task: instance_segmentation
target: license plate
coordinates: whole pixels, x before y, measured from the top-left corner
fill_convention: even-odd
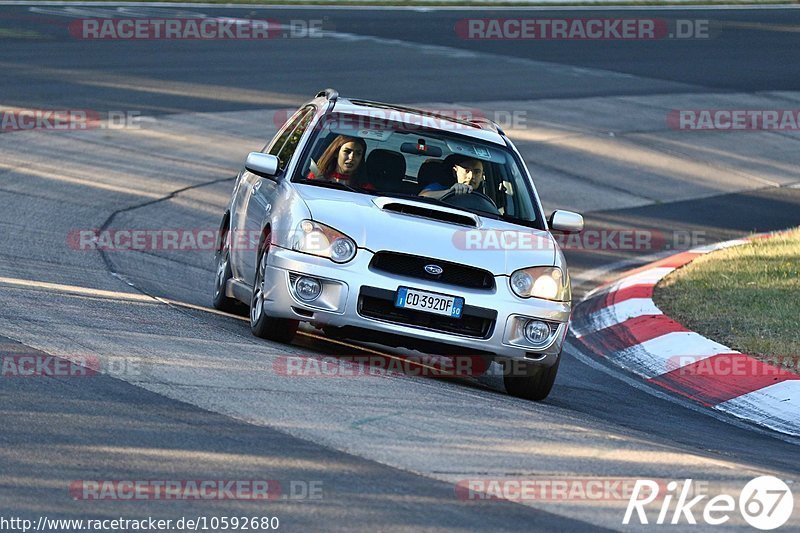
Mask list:
[[[404,287],[400,287],[397,292],[395,303],[395,307],[416,310],[457,318],[461,318],[464,299],[460,297],[447,296]]]

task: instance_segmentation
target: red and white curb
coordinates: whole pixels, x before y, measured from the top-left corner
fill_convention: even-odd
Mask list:
[[[652,300],[654,287],[665,276],[702,255],[720,249],[743,244],[769,235],[760,235],[746,239],[729,241],[677,254],[631,271],[619,280],[591,292],[574,310],[572,328],[576,345],[583,351],[608,360],[644,378],[648,382],[711,408],[790,435],[800,436],[800,375],[760,361],[692,332],[663,313]]]

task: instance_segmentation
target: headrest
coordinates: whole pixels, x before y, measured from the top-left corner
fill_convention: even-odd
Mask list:
[[[446,166],[444,161],[436,159],[427,159],[420,167],[417,180],[419,189],[421,191],[433,183],[439,183],[448,187],[452,185],[455,180],[453,176],[451,168]]]
[[[385,189],[390,191],[400,187],[401,183],[405,176],[406,168],[406,164],[404,156],[400,153],[384,149],[375,149],[369,155],[366,162],[368,176],[367,180],[380,190]]]

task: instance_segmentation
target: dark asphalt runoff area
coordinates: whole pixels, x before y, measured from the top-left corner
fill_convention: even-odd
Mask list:
[[[500,101],[691,93],[748,93],[800,91],[800,32],[774,28],[800,28],[800,9],[540,10],[485,10],[480,17],[631,17],[712,21],[712,38],[652,41],[474,41],[457,37],[455,24],[476,12],[453,10],[210,8],[184,8],[220,16],[297,20],[322,19],[324,30],[355,36],[328,40],[323,48],[316,39],[277,39],[266,41],[88,41],[71,38],[67,25],[75,19],[22,6],[0,5],[0,108],[131,110],[154,118],[186,113],[216,113],[297,106],[324,87],[335,87],[342,94],[395,103]],[[467,531],[602,531],[596,523],[510,502],[458,500],[450,483],[361,457],[355,447],[350,453],[210,409],[202,408],[105,375],[87,379],[0,379],[0,508],[3,516],[78,518],[217,516],[278,516],[286,531]],[[589,434],[607,426],[636,442],[645,441],[677,456],[692,455],[800,480],[798,444],[765,431],[707,414],[673,398],[653,395],[641,381],[599,360],[590,365],[567,347],[553,394],[539,408],[557,410],[564,422],[551,433]],[[644,227],[664,231],[700,232],[711,242],[800,225],[800,188],[769,188],[621,209],[586,212],[587,227]],[[265,477],[289,486],[292,480],[320,481],[324,498],[274,502],[222,501],[72,501],[69,484],[81,479],[261,479]],[[21,245],[0,249],[4,277],[14,269],[33,272],[44,263],[57,281],[65,250]],[[567,257],[572,272],[604,271],[579,290],[581,294],[639,259],[632,251],[601,254],[569,251]],[[176,288],[186,273],[163,267],[141,282],[149,294],[208,307],[210,293],[187,297]],[[246,323],[196,310],[181,312],[199,323],[198,336],[222,334],[248,339]],[[473,396],[475,414],[491,409],[500,394],[470,382],[455,386]],[[48,219],[57,219],[59,206],[32,195],[5,209],[35,212]],[[79,212],[97,226],[125,204],[91,206],[90,198]],[[320,340],[302,339],[295,345],[317,353],[342,353],[342,347]],[[41,354],[13,340],[0,330],[2,354]],[[389,57],[372,52],[370,38],[398,40]],[[44,299],[29,303],[46,315],[62,304]],[[580,69],[600,69],[616,75],[584,79]],[[1,167],[0,190],[10,191],[9,168]],[[584,476],[608,475],[588,459]],[[224,204],[231,182],[212,189]],[[92,272],[110,278],[106,263],[97,260]],[[558,465],[542,464],[540,473],[559,475]],[[131,278],[121,258],[108,263]],[[446,51],[425,57],[424,47]],[[501,409],[529,409],[510,402]],[[397,424],[398,438],[409,428]],[[564,65],[579,69],[565,76]],[[11,155],[0,152],[0,164]],[[268,402],[256,409],[271,411]]]

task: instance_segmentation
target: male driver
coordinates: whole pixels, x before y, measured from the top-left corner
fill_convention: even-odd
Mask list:
[[[484,181],[483,164],[480,160],[463,156],[456,156],[449,158],[453,161],[452,171],[456,181],[452,186],[448,188],[440,183],[434,182],[429,185],[419,193],[419,195],[438,199],[451,192],[458,194],[466,194],[478,189]]]

